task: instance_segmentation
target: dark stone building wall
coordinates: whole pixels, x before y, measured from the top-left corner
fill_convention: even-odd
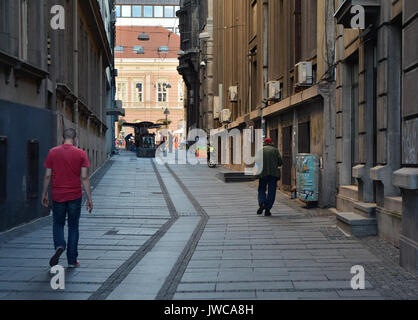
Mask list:
[[[401,261],[401,265],[418,275],[418,101],[416,93],[418,89],[418,47],[416,39],[418,32],[418,2],[404,0],[403,5],[403,59],[402,75],[403,83],[402,122],[402,168],[394,173],[393,177],[395,185],[401,189],[402,195],[402,232],[400,237]]]
[[[113,1],[109,0],[108,6],[99,7],[99,2],[91,0],[74,1],[60,0],[36,0],[24,1],[0,0],[0,145],[1,149],[0,162],[1,181],[0,188],[0,232],[49,214],[49,210],[41,207],[41,185],[44,173],[43,163],[50,148],[62,144],[62,129],[72,127],[78,129],[79,147],[86,151],[92,164],[91,174],[107,160],[106,139],[106,109],[112,107],[113,47],[108,41],[114,37],[108,35],[106,30],[112,31],[111,20],[105,21],[101,18],[105,16],[110,17],[111,12],[102,15],[104,8],[113,9]],[[65,23],[64,30],[53,30],[50,23],[52,18],[51,9],[55,5],[63,5],[65,12]],[[75,47],[74,38],[76,34],[79,50]],[[76,51],[79,60],[74,60]],[[105,23],[109,23],[109,28],[105,28]]]

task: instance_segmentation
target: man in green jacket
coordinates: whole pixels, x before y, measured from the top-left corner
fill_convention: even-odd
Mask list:
[[[272,216],[270,211],[275,201],[277,187],[277,183],[280,178],[280,170],[278,167],[282,165],[282,159],[279,151],[273,144],[271,138],[266,138],[264,142],[264,147],[259,153],[256,158],[256,164],[260,171],[257,177],[259,180],[258,196],[259,208],[256,214],[261,215],[265,209],[265,216]],[[268,195],[266,195],[266,189],[268,186]]]

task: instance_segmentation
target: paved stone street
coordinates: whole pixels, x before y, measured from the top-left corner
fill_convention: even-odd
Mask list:
[[[210,169],[205,166],[175,165],[161,166],[149,159],[138,159],[130,152],[112,158],[93,178],[95,210],[91,216],[83,209],[80,225],[79,259],[82,266],[76,269],[66,269],[66,289],[55,291],[51,290],[48,262],[53,251],[51,221],[50,217],[0,236],[0,299],[418,299],[418,279],[398,266],[399,250],[376,237],[363,239],[348,237],[337,229],[334,216],[326,210],[307,210],[280,193],[271,217],[257,216],[257,192],[255,183],[224,183],[215,176],[221,169]],[[355,265],[362,265],[366,271],[366,290],[351,290],[351,268]],[[61,265],[67,266],[65,253],[60,260]]]

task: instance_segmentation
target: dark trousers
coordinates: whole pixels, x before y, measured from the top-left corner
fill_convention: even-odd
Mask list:
[[[53,236],[55,249],[62,247],[67,249],[67,258],[69,266],[77,262],[78,253],[77,246],[78,248],[79,232],[79,222],[81,211],[81,198],[76,200],[61,203],[57,202],[53,202]],[[64,228],[67,215],[68,217],[68,247],[64,238]]]
[[[264,204],[266,210],[271,210],[272,207],[275,201],[276,195],[277,186],[278,178],[276,177],[271,176],[267,176],[259,179],[258,198],[259,203],[260,207],[263,203]],[[268,187],[268,193],[266,196],[266,190]]]

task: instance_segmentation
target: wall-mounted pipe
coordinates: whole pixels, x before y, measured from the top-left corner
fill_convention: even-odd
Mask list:
[[[267,82],[268,84],[268,0],[264,0],[263,4],[264,18],[264,23],[263,46],[263,85],[264,83],[263,97],[261,113],[261,125],[263,132],[263,141],[267,136],[266,125],[263,113],[264,111],[263,109],[268,106],[267,100],[268,102]]]
[[[78,82],[78,0],[73,0],[73,51],[73,69],[74,91],[74,95],[76,96],[76,100],[74,104],[75,122],[75,129],[78,135],[79,133],[79,118],[78,97],[79,93]],[[79,145],[79,139],[77,139],[77,148]]]

